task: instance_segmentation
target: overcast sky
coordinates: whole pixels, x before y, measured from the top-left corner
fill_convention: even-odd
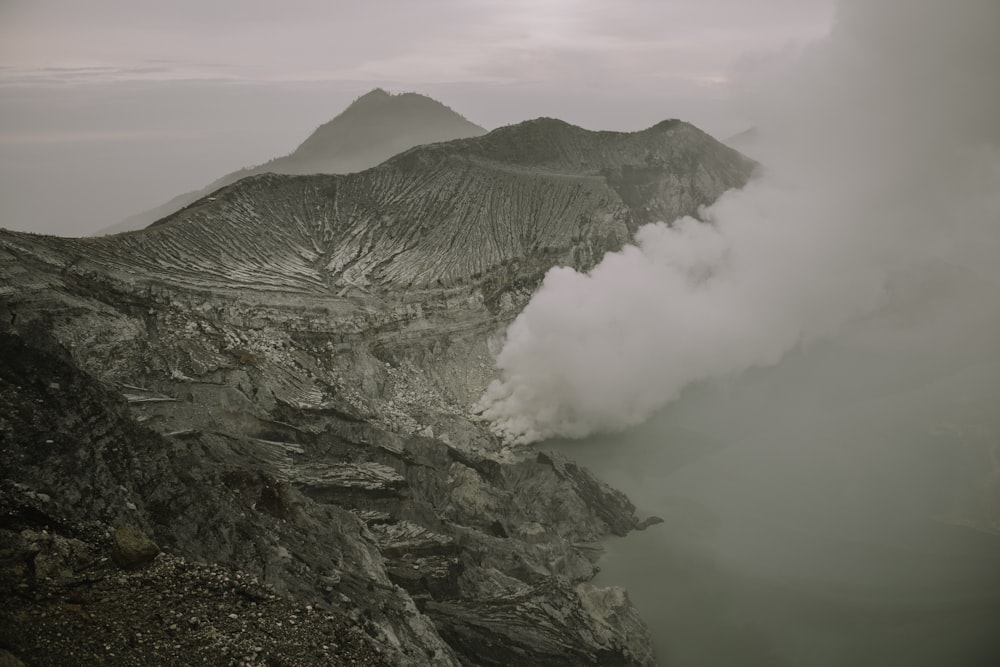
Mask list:
[[[428,94],[487,129],[539,116],[553,116],[592,129],[637,130],[672,116],[688,120],[721,138],[741,130],[745,122],[727,101],[733,80],[763,59],[791,51],[829,32],[834,0],[355,0],[235,0],[148,2],[144,0],[0,0],[0,227],[66,235],[84,235],[207,183],[230,171],[288,153],[315,128],[373,87]]]

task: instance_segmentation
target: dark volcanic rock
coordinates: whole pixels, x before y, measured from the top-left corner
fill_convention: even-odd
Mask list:
[[[260,441],[193,433],[169,439],[133,423],[122,400],[58,356],[4,333],[0,338],[0,353],[11,362],[0,368],[0,452],[11,491],[5,498],[2,531],[11,540],[35,544],[3,569],[16,581],[32,572],[52,581],[74,580],[110,548],[110,525],[129,520],[168,548],[167,565],[175,566],[174,555],[242,570],[298,602],[350,618],[381,646],[386,660],[395,664],[420,664],[431,655],[437,664],[456,664],[465,649],[449,647],[438,635],[463,599],[487,605],[512,593],[542,586],[570,587],[593,576],[594,541],[616,526],[638,523],[627,500],[601,484],[583,485],[546,462],[500,463],[465,453],[430,438],[404,438],[349,422],[297,444],[302,470],[283,458],[269,459]],[[606,632],[608,642],[579,650],[643,653],[643,635],[627,635],[590,613],[581,598],[566,595],[561,603],[580,633]],[[336,498],[312,499],[298,491],[323,478],[321,461],[329,461],[341,486]],[[27,600],[14,619],[52,617]],[[545,616],[544,595],[537,594],[518,603]],[[177,655],[192,659],[209,648],[180,642]],[[39,529],[62,531],[54,546],[36,533]],[[19,635],[27,653],[45,648]],[[116,664],[143,664],[140,654]],[[394,493],[375,493],[386,480]]]
[[[527,664],[548,667],[574,667],[580,665],[620,665],[653,664],[653,658],[646,629],[622,591],[603,590],[584,585],[574,587],[557,580],[551,580],[537,586],[506,596],[483,600],[470,599],[453,602],[428,601],[424,609],[436,619],[443,636],[464,655],[469,664],[497,666]],[[622,644],[621,632],[604,632],[589,619],[596,617],[615,621],[615,626],[627,628],[628,644]],[[637,646],[643,652],[635,653]]]
[[[410,598],[390,583],[378,547],[353,514],[334,506],[313,503],[276,479],[274,469],[261,466],[252,443],[203,435],[171,440],[133,423],[122,400],[59,357],[8,334],[0,334],[0,395],[0,457],[4,473],[23,489],[4,509],[5,527],[12,531],[59,527],[73,537],[85,533],[90,543],[108,541],[103,553],[110,553],[110,525],[128,523],[138,526],[170,553],[243,571],[301,603],[346,615],[386,646],[390,663],[407,664],[416,656],[437,655],[443,664],[454,664],[452,651],[441,641],[429,619],[417,613]],[[283,506],[259,502],[283,496]],[[395,637],[394,649],[385,637]]]
[[[5,607],[0,612],[0,636],[11,653],[7,658],[29,665],[173,665],[182,664],[245,665],[390,665],[361,627],[346,617],[288,600],[253,576],[216,565],[198,563],[166,554],[146,568],[123,572],[98,555],[104,546],[49,530],[39,531],[5,522],[0,527],[0,546],[4,559],[55,560],[68,550],[82,550],[92,555],[57,573],[1,568],[0,575]],[[7,512],[18,499],[18,493],[7,488],[0,499],[0,508]],[[79,532],[70,521],[62,529]]]

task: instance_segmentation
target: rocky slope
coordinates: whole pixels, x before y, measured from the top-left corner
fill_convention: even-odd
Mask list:
[[[291,602],[252,576],[216,565],[192,562],[178,556],[161,555],[148,567],[123,570],[110,561],[101,537],[69,536],[61,524],[56,528],[7,523],[0,535],[4,545],[6,572],[0,582],[4,587],[5,610],[0,616],[0,631],[9,650],[0,648],[0,664],[11,667],[27,664],[119,665],[236,664],[288,665],[292,664],[389,665],[359,624],[341,615],[320,611],[312,605]],[[13,507],[31,507],[20,498]]]
[[[97,232],[98,236],[141,229],[222,188],[249,176],[266,173],[284,174],[351,173],[372,167],[397,154],[415,146],[484,134],[485,130],[437,101],[416,93],[391,94],[381,89],[375,89],[354,101],[345,111],[318,128],[293,152],[256,166],[239,170],[221,177],[202,189],[182,194],[157,207],[137,214]]]
[[[687,124],[672,120],[635,134],[589,132],[544,118],[471,139],[415,148],[371,170],[344,176],[257,176],[234,184],[142,232],[95,239],[59,239],[0,231],[0,397],[0,456],[14,499],[3,529],[13,554],[23,553],[41,525],[23,520],[28,496],[47,526],[93,525],[96,532],[85,540],[67,527],[55,532],[97,551],[108,530],[128,523],[149,535],[172,557],[169,566],[203,561],[258,579],[294,605],[307,605],[361,629],[390,664],[651,664],[648,636],[623,591],[591,588],[600,539],[644,526],[627,499],[559,456],[503,447],[467,413],[492,376],[493,347],[548,268],[559,263],[585,268],[624,242],[642,221],[691,213],[749,177],[753,164]]]
[[[583,583],[593,575],[596,540],[609,532],[620,534],[639,525],[630,502],[563,459],[540,455],[507,465],[468,455],[432,439],[399,437],[358,421],[341,420],[338,427],[281,441],[199,431],[162,435],[136,424],[122,398],[75,368],[39,330],[29,340],[7,334],[0,336],[0,438],[5,490],[0,531],[3,552],[2,585],[18,600],[3,616],[4,644],[31,664],[47,664],[54,640],[31,631],[39,615],[55,629],[61,603],[77,605],[87,621],[105,614],[128,586],[108,571],[106,537],[112,526],[138,526],[176,557],[164,566],[175,573],[167,591],[158,590],[166,575],[153,573],[144,585],[174,601],[172,612],[198,615],[185,605],[202,573],[191,562],[220,564],[291,598],[298,615],[309,605],[348,635],[350,650],[376,651],[390,664],[474,664],[499,657],[510,644],[531,664],[579,664],[560,648],[572,644],[574,657],[593,663],[602,655],[617,655],[626,664],[646,664],[651,659],[644,628],[623,594],[593,589]],[[474,615],[492,629],[491,644],[446,645],[437,626]],[[162,639],[163,609],[157,619],[136,620],[114,634],[133,632]],[[265,641],[260,627],[229,639],[243,652]],[[542,625],[526,628],[505,624],[508,614],[533,612]],[[222,619],[259,610],[235,609],[222,598]],[[193,642],[199,651],[222,649],[187,636],[177,651]],[[288,664],[326,664],[323,658]]]

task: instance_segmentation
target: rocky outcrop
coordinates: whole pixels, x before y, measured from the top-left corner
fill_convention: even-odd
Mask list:
[[[0,580],[5,604],[0,616],[0,636],[9,652],[4,650],[6,665],[117,665],[210,664],[271,665],[275,664],[390,665],[358,623],[344,616],[287,599],[252,575],[215,564],[196,563],[179,556],[163,555],[146,568],[121,571],[109,562],[106,535],[89,527],[48,516],[14,517],[17,513],[42,512],[35,497],[15,487],[0,488]]]
[[[573,587],[558,581],[550,581],[538,586],[514,592],[506,596],[482,600],[471,599],[458,602],[429,602],[425,609],[436,618],[443,636],[475,664],[493,666],[528,664],[542,667],[568,665],[620,665],[653,664],[653,657],[646,629],[622,589],[598,589],[585,585]],[[595,617],[610,621],[605,629],[592,621]],[[621,644],[623,633],[627,643]]]
[[[0,336],[0,354],[11,362],[0,369],[0,458],[15,500],[8,499],[0,532],[15,542],[44,526],[70,535],[59,558],[51,562],[35,557],[35,572],[77,571],[94,558],[73,556],[92,547],[71,547],[77,534],[108,543],[107,552],[121,565],[122,542],[143,541],[130,530],[110,531],[110,526],[127,522],[149,533],[167,551],[169,567],[177,567],[175,558],[212,563],[244,572],[301,604],[340,615],[358,625],[392,664],[415,664],[431,656],[436,664],[479,663],[480,655],[444,641],[457,607],[473,599],[480,618],[489,618],[488,605],[496,604],[496,634],[518,642],[527,661],[559,659],[552,646],[538,646],[538,657],[517,627],[502,628],[504,601],[513,591],[569,591],[594,575],[597,538],[638,524],[632,507],[622,495],[599,483],[580,485],[580,477],[542,457],[509,465],[471,455],[433,439],[397,436],[360,422],[345,421],[320,433],[301,434],[295,445],[191,431],[169,438],[139,426],[129,417],[127,403],[54,353],[7,334]],[[575,664],[579,655],[644,655],[645,635],[589,612],[584,598],[567,597],[555,608],[538,592],[517,603],[557,630],[571,626],[584,635],[605,636],[606,641],[582,645],[553,664]],[[644,664],[629,657],[624,664]]]
[[[59,523],[107,526],[130,524],[150,535],[166,552],[246,572],[297,601],[344,614],[376,636],[396,663],[406,664],[412,655],[441,655],[443,664],[455,664],[452,651],[441,641],[429,618],[416,612],[410,597],[389,582],[378,546],[359,519],[342,507],[311,502],[295,489],[276,480],[273,469],[259,460],[255,443],[202,433],[168,439],[135,423],[121,399],[51,352],[36,348],[13,336],[0,336],[0,357],[11,361],[0,368],[0,458],[5,475],[43,500],[35,514],[59,518]]]

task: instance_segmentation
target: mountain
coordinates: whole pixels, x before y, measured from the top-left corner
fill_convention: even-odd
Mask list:
[[[362,300],[397,298],[405,290],[450,288],[469,292],[513,271],[535,282],[554,263],[586,268],[607,251],[619,248],[643,222],[687,216],[746,178],[753,164],[691,125],[671,120],[637,133],[592,132],[549,118],[498,129],[482,137],[417,147],[367,171],[340,176],[255,176],[223,189],[160,221],[140,235],[65,242],[67,250],[100,262],[104,269],[132,274],[138,270],[159,281],[209,288],[246,289],[347,296]]]
[[[22,362],[0,366],[0,460],[14,484],[0,489],[0,539],[13,557],[53,563],[64,553],[100,554],[114,528],[130,524],[157,541],[182,570],[201,561],[270,586],[289,604],[311,607],[359,631],[389,664],[653,664],[648,634],[624,590],[591,586],[603,537],[649,526],[625,497],[559,455],[504,445],[469,410],[494,375],[493,355],[507,327],[552,266],[592,267],[608,250],[620,249],[642,223],[692,214],[750,178],[756,164],[687,123],[671,119],[636,133],[591,132],[554,119],[536,119],[470,138],[417,146],[365,171],[341,175],[254,175],[222,188],[141,231],[107,237],[70,239],[0,231],[0,354]],[[84,581],[36,582],[7,567],[8,589],[30,591],[8,621],[34,637],[20,622],[61,586],[103,591],[118,580],[103,567]],[[205,636],[192,631],[176,644],[207,652]],[[25,638],[18,651],[43,650]],[[43,527],[56,533],[39,547]]]
[[[267,171],[286,174],[331,173],[347,173],[364,170],[414,146],[482,135],[486,131],[435,100],[416,93],[392,95],[381,89],[376,89],[359,98],[337,117],[318,128],[290,155],[267,164]]]
[[[726,145],[747,155],[755,155],[760,141],[760,133],[757,127],[751,127],[724,140]]]
[[[223,176],[200,190],[184,193],[157,207],[132,216],[95,234],[99,236],[140,229],[222,188],[248,176],[265,173],[288,174],[311,174],[316,173],[343,174],[364,170],[414,146],[480,135],[486,131],[437,101],[416,93],[391,94],[381,89],[376,89],[358,98],[340,114],[317,129],[289,155],[273,159],[258,166],[242,169]]]

